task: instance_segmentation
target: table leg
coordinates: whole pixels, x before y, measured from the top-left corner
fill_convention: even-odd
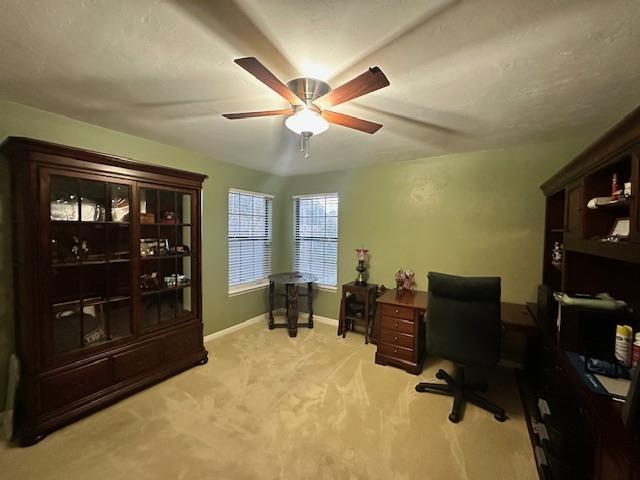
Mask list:
[[[297,284],[287,284],[286,287],[287,316],[288,331],[289,337],[297,337],[298,310],[298,289]]]
[[[313,283],[309,281],[307,291],[308,298],[307,296],[308,304],[308,328],[313,328]]]
[[[268,325],[269,329],[274,329],[274,315],[273,315],[275,295],[275,286],[274,282],[270,282],[269,287],[269,321]]]
[[[370,294],[368,290],[367,291],[364,301],[364,318],[366,319],[365,330],[365,344],[369,344],[369,335],[370,315],[369,311],[370,307]]]
[[[376,304],[373,317],[371,328],[371,334],[369,338],[370,342],[376,344],[378,343],[379,331],[380,317],[379,319],[380,314],[380,310],[378,309]]]
[[[343,334],[345,327],[345,302],[344,293],[343,293],[340,306],[339,322],[337,335],[339,336]]]

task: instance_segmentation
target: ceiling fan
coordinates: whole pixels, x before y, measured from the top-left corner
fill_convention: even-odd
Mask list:
[[[329,123],[340,125],[371,134],[379,130],[383,125],[331,111],[327,109],[387,86],[390,82],[378,67],[371,67],[367,71],[333,90],[326,82],[317,79],[305,77],[293,79],[285,85],[254,57],[236,58],[236,63],[284,98],[291,104],[291,108],[276,110],[223,114],[224,117],[231,120],[266,116],[289,116],[284,123],[288,128],[301,136],[301,150],[305,158],[309,158],[309,140],[312,135],[317,135],[327,130]]]

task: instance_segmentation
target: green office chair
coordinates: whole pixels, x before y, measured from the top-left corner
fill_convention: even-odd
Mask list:
[[[484,392],[488,389],[486,383],[464,384],[464,367],[490,367],[498,364],[500,353],[501,327],[500,297],[501,296],[500,277],[473,277],[467,278],[431,272],[428,275],[428,302],[426,316],[426,346],[428,354],[442,357],[455,363],[453,377],[441,369],[435,375],[446,384],[422,383],[416,384],[416,391],[440,394],[454,397],[453,407],[449,417],[450,422],[457,423],[460,419],[461,408],[464,402],[468,401],[492,413],[497,420],[502,422],[507,418],[503,409],[477,394],[476,389]]]

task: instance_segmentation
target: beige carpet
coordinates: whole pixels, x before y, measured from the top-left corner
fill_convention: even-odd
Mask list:
[[[506,408],[510,419],[501,424],[476,406],[467,407],[463,421],[455,426],[447,420],[452,399],[413,391],[418,379],[433,380],[437,367],[451,367],[445,362],[428,361],[422,376],[416,377],[398,369],[374,365],[375,345],[364,345],[362,335],[350,334],[345,341],[336,336],[334,327],[318,324],[314,330],[302,329],[297,339],[288,339],[285,329],[270,331],[263,325],[255,325],[207,343],[211,358],[207,366],[192,369],[54,433],[37,445],[26,449],[1,447],[0,454],[0,477],[10,479],[289,479],[433,479],[506,480],[538,478],[512,372],[505,370],[493,373],[489,397]]]

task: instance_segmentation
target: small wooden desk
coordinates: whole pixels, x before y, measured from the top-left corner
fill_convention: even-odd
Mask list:
[[[422,370],[422,365],[424,360],[425,340],[425,334],[424,315],[427,309],[427,292],[421,291],[405,291],[399,295],[395,289],[387,291],[377,299],[378,305],[376,312],[371,340],[378,345],[375,359],[376,363],[383,365],[392,365],[405,369],[408,373],[419,374]],[[516,332],[529,336],[538,336],[540,332],[539,328],[530,313],[526,305],[506,302],[501,302],[501,319],[503,332]]]

